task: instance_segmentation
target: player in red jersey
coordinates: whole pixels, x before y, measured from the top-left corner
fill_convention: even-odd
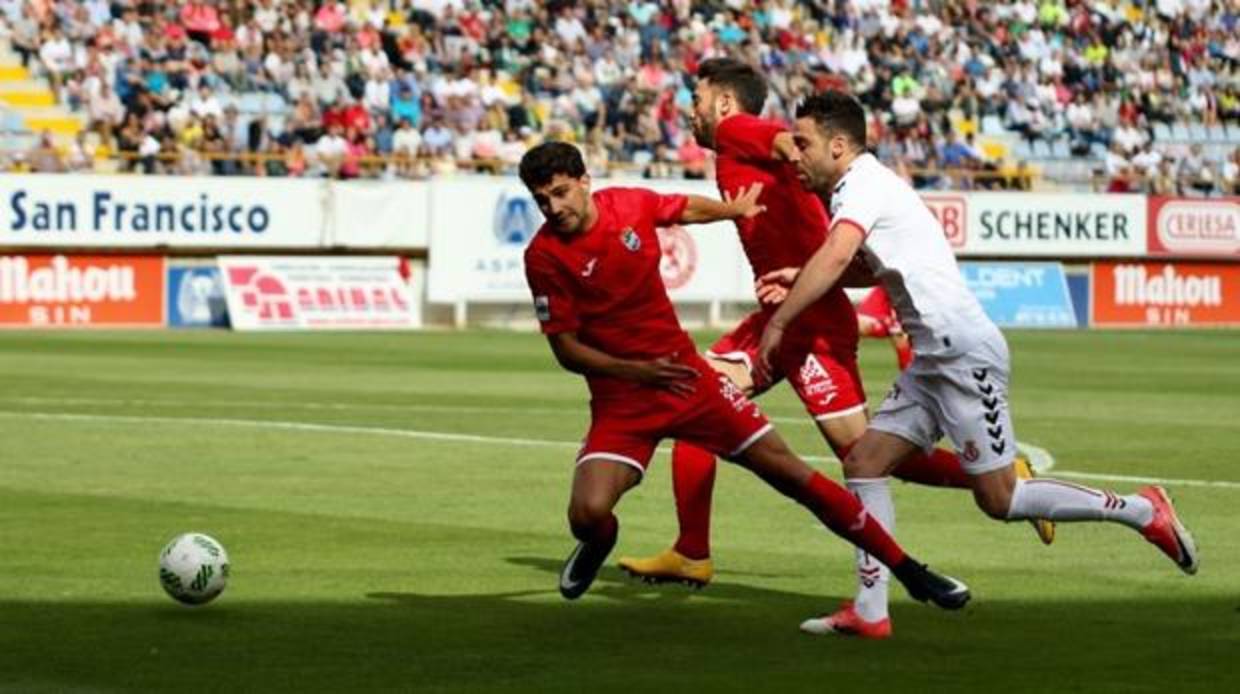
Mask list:
[[[757,117],[768,94],[765,80],[752,67],[733,59],[711,59],[700,65],[695,93],[694,130],[699,144],[717,151],[717,186],[725,195],[760,183],[766,188],[761,200],[766,209],[761,214],[735,220],[740,240],[756,276],[805,263],[826,239],[829,220],[820,199],[801,185],[794,167],[785,160],[797,149],[785,126]],[[832,289],[788,327],[771,381],[763,379],[755,369],[758,341],[774,306],[765,305],[742,320],[737,327],[714,344],[706,354],[711,366],[737,384],[748,395],[759,395],[780,379],[787,379],[841,461],[864,432],[868,421],[865,395],[857,364],[858,316],[841,285]],[[709,548],[709,521],[715,462],[713,454],[688,442],[677,442],[673,449],[673,481],[680,531],[674,546],[650,558],[622,558],[619,565],[631,574],[653,581],[675,580],[703,586],[714,575]],[[924,484],[968,489],[969,480],[955,452],[938,449],[910,460],[895,471],[897,478]],[[870,557],[858,556],[859,585],[874,584],[880,570]],[[883,614],[868,614],[872,623],[885,621],[887,600],[867,598],[873,589],[860,596],[863,611],[871,601]],[[877,591],[885,595],[885,578],[879,577],[883,584]]]
[[[649,190],[614,188],[590,194],[590,180],[578,149],[566,143],[549,142],[530,150],[520,162],[520,175],[547,220],[525,251],[525,268],[537,316],[555,357],[565,369],[585,376],[591,393],[591,426],[578,456],[568,513],[570,527],[579,544],[569,556],[559,577],[562,596],[574,600],[586,591],[617,540],[618,522],[612,511],[622,494],[640,482],[659,440],[670,437],[692,443],[749,469],[777,490],[809,508],[828,528],[879,558],[915,598],[948,609],[960,608],[969,598],[968,588],[956,580],[938,575],[908,557],[847,490],[811,469],[789,449],[754,404],[729,380],[715,373],[696,351],[693,342],[680,326],[658,270],[661,258],[656,227],[731,219],[758,214],[760,187],[750,188],[722,202],[695,196],[661,196]]]
[[[859,332],[861,336],[872,338],[889,338],[896,354],[899,367],[902,371],[912,361],[913,353],[910,341],[903,329],[887,295],[886,291],[881,285],[873,287],[856,307]]]

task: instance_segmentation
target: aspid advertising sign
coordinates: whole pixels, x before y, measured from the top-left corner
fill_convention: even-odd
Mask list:
[[[158,327],[163,325],[164,297],[164,258],[155,256],[0,255],[0,327]]]
[[[232,326],[238,330],[367,330],[416,328],[420,326],[420,312],[409,281],[408,263],[396,256],[364,257],[272,257],[220,256],[219,263]]]
[[[1209,326],[1240,325],[1240,264],[1121,262],[1107,262],[1093,265],[1092,324],[1098,326]]]
[[[1191,255],[1230,258],[1240,257],[1240,197],[1215,199],[1151,197],[1149,201],[1148,243],[1150,255]]]

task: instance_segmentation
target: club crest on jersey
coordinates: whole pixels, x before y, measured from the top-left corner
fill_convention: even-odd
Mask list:
[[[539,321],[546,322],[551,319],[551,314],[550,310],[549,297],[544,295],[535,296],[534,303],[536,316]]]
[[[967,440],[963,449],[960,453],[962,458],[967,462],[972,463],[976,462],[980,457],[980,452],[976,444],[973,440]]]
[[[635,230],[630,227],[625,229],[621,232],[620,239],[623,245],[631,252],[637,252],[641,247],[641,242],[640,238]]]

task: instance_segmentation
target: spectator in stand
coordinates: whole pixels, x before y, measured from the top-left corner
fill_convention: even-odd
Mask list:
[[[766,115],[788,119],[798,99],[831,84],[849,89],[885,122],[872,147],[894,164],[913,167],[918,180],[932,185],[944,176],[925,167],[953,166],[946,147],[971,134],[992,138],[996,120],[1038,150],[1067,133],[1073,155],[1093,158],[1093,145],[1119,139],[1129,156],[1143,155],[1159,124],[1240,127],[1240,100],[1234,78],[1240,59],[1236,12],[1224,3],[1161,1],[1155,9],[1139,3],[1029,2],[810,2],[730,0],[720,3],[642,2],[486,0],[170,0],[165,3],[95,0],[9,0],[2,4],[15,50],[53,83],[58,99],[119,131],[115,112],[96,103],[105,83],[128,110],[140,103],[141,128],[163,143],[169,135],[184,149],[181,133],[204,83],[220,100],[260,89],[277,94],[288,104],[291,136],[313,144],[323,136],[302,97],[340,117],[339,122],[382,150],[381,122],[407,121],[440,154],[459,145],[470,155],[476,147],[515,151],[530,140],[558,137],[586,144],[587,156],[660,173],[678,162],[696,64],[709,57],[733,56],[757,65],[773,86]],[[508,117],[505,125],[489,115],[497,103]],[[288,141],[275,154],[288,158]]]
[[[61,173],[67,169],[59,151],[56,146],[50,131],[45,130],[40,133],[39,138],[26,154],[26,160],[32,172],[37,173]]]
[[[1220,173],[1221,189],[1223,195],[1240,196],[1240,146],[1237,146],[1222,164]]]
[[[345,157],[347,153],[349,142],[344,138],[345,128],[341,122],[333,122],[327,125],[326,133],[314,144],[314,158],[317,173],[330,178],[338,177]]]
[[[1216,175],[1213,162],[1206,156],[1200,143],[1191,144],[1189,153],[1182,159],[1179,174],[1182,195],[1194,192],[1199,195],[1207,197],[1216,189]]]

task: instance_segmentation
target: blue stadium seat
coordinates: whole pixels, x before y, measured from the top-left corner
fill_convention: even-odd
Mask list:
[[[1002,135],[1006,133],[1001,120],[996,115],[987,115],[982,117],[980,126],[981,134],[995,136]]]

